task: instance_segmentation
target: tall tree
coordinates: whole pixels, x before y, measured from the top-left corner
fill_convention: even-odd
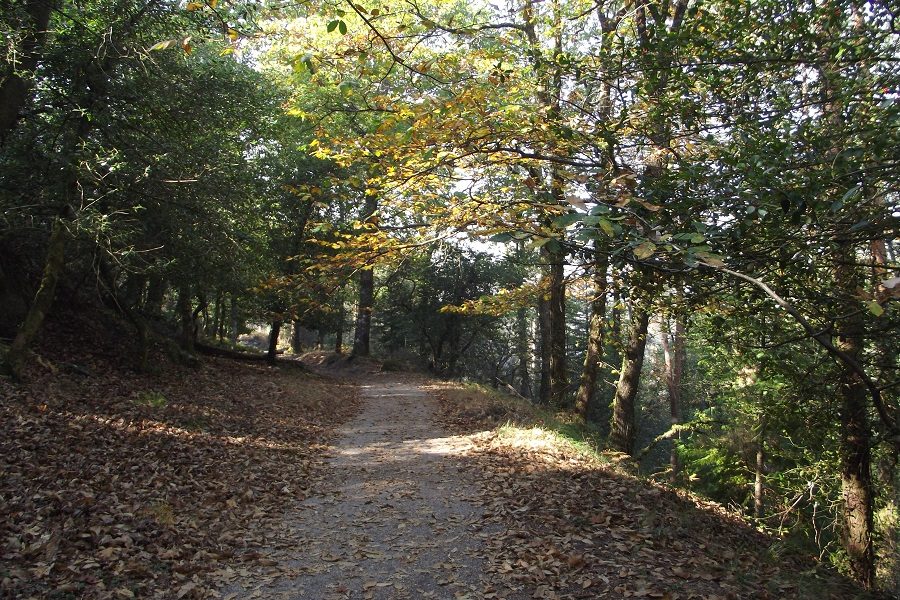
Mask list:
[[[603,356],[603,343],[607,314],[607,281],[608,259],[601,249],[596,247],[599,242],[595,242],[594,252],[596,256],[592,267],[593,271],[589,322],[587,336],[587,345],[579,387],[576,394],[575,407],[576,412],[586,418],[594,414],[595,410],[594,402],[596,395],[597,380]]]
[[[637,303],[633,303],[630,309],[631,316],[627,342],[624,349],[622,365],[613,403],[613,413],[610,427],[609,444],[611,448],[630,455],[634,450],[636,427],[635,420],[636,400],[641,371],[643,367],[649,320],[649,313]]]
[[[360,270],[358,276],[358,296],[353,345],[353,354],[359,356],[368,356],[370,352],[370,341],[371,335],[372,313],[374,306],[374,273],[371,265],[364,265]],[[361,218],[364,222],[374,219],[378,206],[377,196],[369,194],[366,198]]]

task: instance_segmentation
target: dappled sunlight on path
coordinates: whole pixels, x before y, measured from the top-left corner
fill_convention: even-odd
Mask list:
[[[251,584],[247,582],[223,590],[224,598],[460,598],[511,597],[503,593],[497,594],[483,578],[483,548],[494,533],[484,524],[477,487],[463,466],[464,455],[474,447],[469,436],[449,436],[434,423],[435,400],[415,384],[388,380],[360,386],[365,405],[357,417],[340,428],[329,461],[331,476],[323,482],[324,490],[289,510],[283,519],[292,546],[272,548],[270,558],[275,567]]]

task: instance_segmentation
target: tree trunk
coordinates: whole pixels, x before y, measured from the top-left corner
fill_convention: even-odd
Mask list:
[[[843,360],[839,364],[838,388],[841,397],[840,420],[840,441],[843,532],[842,540],[853,576],[867,588],[873,587],[875,580],[875,559],[873,533],[874,493],[871,470],[871,430],[867,414],[868,389],[860,373]],[[849,311],[849,316],[839,322],[835,346],[858,364],[863,353],[865,329],[862,315],[865,311],[856,297],[863,286],[854,245],[846,239],[837,239],[833,257],[834,287],[845,296],[840,311]],[[824,44],[820,46],[818,71],[821,78],[821,108],[823,125],[835,132],[845,129],[843,114],[845,97],[839,92],[842,84],[833,68],[836,61],[836,45]],[[815,31],[824,41],[834,35],[824,18],[816,24]],[[843,147],[836,137],[833,146],[825,153],[828,160],[836,159]],[[852,213],[848,218],[857,219]]]
[[[353,354],[359,356],[369,356],[370,350],[371,321],[374,298],[374,275],[371,268],[365,268],[359,273],[359,297],[354,335]]]
[[[443,350],[445,343],[445,337],[442,335],[439,339],[436,345],[432,342],[431,347],[431,361],[432,371],[435,373],[440,373],[444,370],[443,361]]]
[[[872,293],[874,300],[883,306],[890,301],[890,291],[881,286],[881,282],[890,277],[888,254],[889,246],[884,239],[871,240],[870,249],[872,261],[871,282]],[[898,368],[898,357],[893,347],[891,334],[884,330],[880,331],[876,329],[872,333],[876,359],[876,368],[881,380],[890,381]],[[900,556],[897,561],[900,563]]]
[[[621,306],[622,298],[618,285],[614,281],[612,298],[611,321],[610,331],[612,344],[618,351],[624,344],[622,333],[622,310]]]
[[[5,357],[5,368],[14,379],[21,379],[28,351],[38,333],[46,315],[52,305],[58,280],[64,268],[65,249],[68,237],[68,230],[60,217],[56,219],[52,228],[48,246],[48,250],[40,286],[28,311]]]
[[[562,406],[566,403],[568,380],[566,355],[565,304],[565,290],[564,273],[565,251],[555,240],[541,247],[542,262],[546,270],[542,278],[541,294],[548,297],[539,304],[539,312],[541,335],[541,376],[538,400],[540,404]],[[562,14],[558,1],[552,2],[553,47],[550,59],[544,56],[538,28],[540,19],[536,13],[534,0],[527,0],[522,6],[522,31],[528,41],[530,63],[539,85],[534,96],[537,105],[546,112],[548,122],[553,126],[559,125],[561,111],[562,75],[559,59],[563,51],[562,42]],[[553,204],[565,206],[565,180],[559,167],[551,164],[549,171],[549,192]],[[539,182],[546,181],[540,168],[532,167],[528,170],[532,180]],[[557,245],[556,249],[551,251],[550,245]]]
[[[532,393],[529,369],[530,356],[529,345],[527,312],[525,308],[519,308],[516,314],[516,355],[518,360],[517,371],[517,376],[519,384],[518,389],[520,395],[526,398],[531,398]]]
[[[609,438],[609,444],[611,448],[631,455],[634,451],[635,433],[635,400],[637,395],[644,358],[649,317],[646,311],[637,307],[632,308],[631,329],[625,349],[620,376],[614,398],[613,409]]]
[[[873,524],[874,494],[871,471],[871,429],[868,419],[868,389],[859,374],[842,362],[838,382],[842,402],[840,414],[842,467],[841,472],[844,529],[843,540],[853,574],[867,588],[873,587],[875,582],[875,560],[873,536]],[[862,283],[858,268],[854,264],[856,257],[851,244],[841,240],[835,259],[835,285],[850,294],[861,288]],[[863,350],[864,326],[861,309],[851,313],[841,325],[836,346],[858,362]]]
[[[209,302],[205,301],[200,312],[202,316],[202,323],[203,321],[202,329],[205,337],[212,337],[211,333],[213,329],[213,320],[211,317],[209,309]],[[195,329],[199,332],[199,326]]]
[[[606,313],[607,276],[608,260],[606,256],[597,250],[595,245],[595,256],[592,297],[585,358],[575,402],[575,411],[585,419],[594,414],[594,403],[596,396],[596,386],[601,362],[603,358],[603,344],[604,324]]]
[[[271,324],[268,343],[268,348],[266,358],[267,362],[274,365],[277,360],[277,350],[280,333],[283,322],[280,320],[274,320]]]
[[[143,306],[143,300],[146,288],[147,278],[145,274],[141,273],[129,273],[124,284],[121,296],[121,301],[129,306],[129,308],[138,308]]]
[[[214,304],[213,318],[210,330],[206,332],[212,339],[221,338],[221,326],[223,315],[223,294],[221,290],[217,290],[216,297]]]
[[[362,269],[359,274],[359,296],[354,335],[353,354],[357,356],[369,356],[370,352],[371,321],[374,302],[374,275],[373,268],[371,265]],[[361,220],[370,221],[377,210],[378,206],[377,196],[366,196]]]
[[[236,295],[232,293],[230,307],[230,324],[229,339],[232,344],[236,344],[238,340],[240,324],[239,313]]]
[[[316,330],[316,340],[315,349],[318,351],[324,350],[325,332],[324,328],[320,328]]]
[[[459,329],[459,317],[454,314],[450,314],[446,320],[446,335],[448,346],[446,362],[447,366],[446,372],[446,376],[453,377],[457,375],[457,367],[460,350],[461,333]]]
[[[164,301],[167,288],[167,281],[161,275],[153,273],[149,277],[147,291],[144,307],[144,311],[149,317],[158,318],[162,316],[162,306]]]
[[[208,307],[208,301],[204,292],[199,292],[196,294],[198,302],[197,307],[191,312],[191,332],[193,340],[193,344],[195,345],[199,338],[200,328],[199,326],[201,313],[205,315]]]
[[[116,286],[116,276],[102,255],[97,261],[98,273],[109,294],[110,304],[123,314],[134,326],[137,334],[138,351],[137,370],[141,372],[147,372],[149,365],[150,344],[149,329],[144,315],[140,309],[143,305],[143,290],[146,284],[146,275],[131,274],[127,280],[124,291],[120,294]]]
[[[669,402],[671,427],[675,427],[680,422],[681,386],[685,357],[685,349],[684,318],[676,315],[675,320],[674,331],[672,331],[667,318],[663,319],[664,326],[662,341],[664,356],[666,385]],[[679,463],[677,449],[677,445],[674,440],[670,452],[670,478],[674,481],[679,469]]]
[[[343,351],[343,342],[344,326],[345,314],[343,305],[342,303],[338,311],[337,321],[335,331],[335,343],[334,350],[336,354],[341,354]]]
[[[563,251],[551,253],[550,278],[549,320],[550,332],[550,355],[549,359],[550,379],[550,401],[553,406],[563,407],[567,405],[568,376],[566,346],[565,286],[564,273],[564,266],[565,256]]]
[[[36,337],[52,304],[58,280],[64,268],[68,231],[61,216],[54,221],[48,243],[47,255],[42,275],[41,283],[33,301],[3,361],[3,366],[15,379],[21,376],[28,350]],[[87,90],[82,103],[76,107],[84,110],[78,118],[74,146],[69,149],[71,156],[65,175],[65,188],[68,195],[75,197],[80,193],[77,174],[78,162],[76,156],[79,148],[86,140],[93,126],[90,116],[90,111],[98,99],[105,95],[107,80],[97,78]],[[12,74],[3,84],[0,99],[5,103],[9,92],[11,101],[15,102],[20,92],[15,87],[16,74]],[[69,204],[63,203],[62,215],[74,215],[74,211]],[[29,6],[27,10],[46,11],[49,16],[49,1],[45,7]],[[103,65],[111,67],[113,60],[110,55]],[[10,130],[0,128],[0,139]],[[6,84],[13,80],[13,88],[6,90]],[[41,12],[38,17],[46,19],[50,18]],[[9,128],[14,125],[16,117],[14,114]]]
[[[545,406],[550,404],[551,400],[551,385],[550,356],[551,352],[549,306],[549,302],[544,295],[544,291],[542,286],[541,293],[537,309],[538,313],[538,328],[539,338],[538,345],[539,351],[540,373],[538,396],[538,403]]]
[[[303,352],[302,344],[301,331],[301,326],[299,321],[295,320],[292,323],[291,347],[293,354],[298,355]]]
[[[180,344],[183,350],[190,353],[194,353],[194,343],[193,318],[191,297],[192,297],[190,284],[183,284],[179,286],[177,306],[180,322]]]
[[[753,498],[754,500],[754,516],[758,519],[762,519],[764,515],[765,466],[765,444],[767,425],[767,417],[762,413],[759,418],[759,430],[757,438],[757,445],[755,471],[754,490]]]
[[[4,141],[9,133],[14,129],[31,87],[33,79],[32,72],[38,64],[40,52],[49,24],[51,12],[55,4],[52,0],[28,0],[25,7],[30,20],[23,29],[27,30],[17,56],[17,65],[8,64],[0,85],[0,144]]]

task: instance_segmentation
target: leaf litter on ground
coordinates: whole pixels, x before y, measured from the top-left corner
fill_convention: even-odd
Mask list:
[[[542,422],[542,415],[524,401],[475,386],[450,382],[432,382],[429,389],[441,401],[441,420],[448,429],[472,439],[471,467],[480,482],[481,503],[486,507],[486,517],[502,524],[501,531],[489,540],[487,569],[510,588],[533,598],[558,599],[599,598],[660,598],[670,600],[733,600],[749,598],[871,598],[861,589],[808,556],[781,551],[778,539],[755,530],[745,519],[717,504],[634,476],[618,456],[587,452],[558,435]]]
[[[263,550],[284,543],[278,526],[283,507],[313,493],[320,479],[332,428],[355,412],[358,402],[356,388],[291,367],[277,368],[218,359],[205,360],[199,367],[164,366],[156,374],[138,374],[101,354],[78,356],[52,349],[38,357],[23,386],[0,380],[0,581],[0,598],[210,598],[223,584],[275,565]],[[78,370],[64,367],[77,359]]]

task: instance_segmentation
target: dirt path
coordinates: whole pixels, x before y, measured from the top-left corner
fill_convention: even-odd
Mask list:
[[[459,466],[469,443],[465,437],[449,437],[434,423],[435,401],[414,383],[379,378],[361,386],[364,402],[361,413],[339,431],[323,492],[306,500],[286,515],[285,523],[295,547],[272,554],[284,576],[263,586],[231,587],[223,592],[224,598],[309,598],[329,600],[363,598],[492,598],[488,584],[482,581],[482,559],[479,554],[491,532],[481,529],[481,510],[472,500],[476,495],[475,483]]]

